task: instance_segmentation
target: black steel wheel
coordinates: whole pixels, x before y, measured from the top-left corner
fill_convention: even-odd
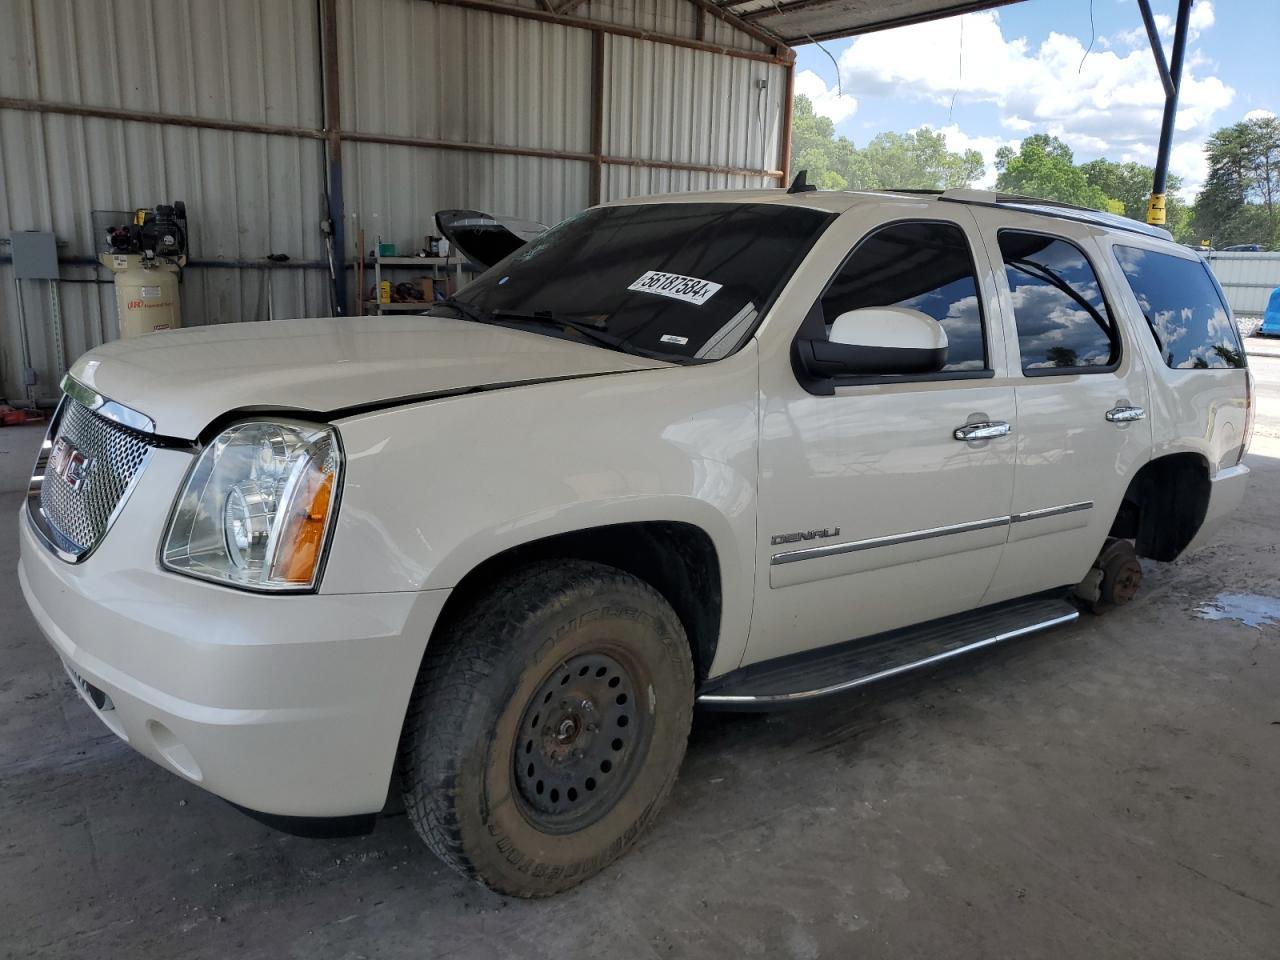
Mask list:
[[[632,663],[629,671],[624,653],[616,657],[602,651],[576,655],[550,673],[530,701],[519,724],[523,732],[514,747],[514,772],[523,811],[535,827],[549,833],[573,832],[597,821],[625,792],[648,751],[653,725],[645,711],[638,709],[637,690],[648,686],[643,664]],[[641,678],[638,684],[631,670]]]
[[[543,561],[508,576],[432,637],[412,696],[401,741],[400,768],[407,813],[417,832],[447,865],[499,892],[526,897],[544,896],[568,889],[605,867],[633,845],[656,816],[670,792],[683,756],[693,711],[694,676],[688,643],[677,615],[650,585],[618,569],[581,561]]]

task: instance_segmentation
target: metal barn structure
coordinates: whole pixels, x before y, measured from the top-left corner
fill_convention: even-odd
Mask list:
[[[60,325],[55,323],[48,283],[21,281],[38,398],[53,399],[63,370],[83,351],[117,334],[110,274],[97,266],[92,211],[126,210],[181,198],[188,206],[191,258],[182,282],[186,325],[266,318],[267,270],[276,316],[324,315],[331,311],[329,265],[321,222],[333,217],[342,267],[357,259],[353,225],[411,251],[421,245],[437,208],[472,207],[553,223],[595,202],[642,193],[780,184],[787,159],[792,50],[768,34],[715,9],[710,0],[629,0],[551,5],[533,0],[505,3],[470,0],[188,0],[156,4],[134,0],[0,1],[0,238],[25,230],[53,231],[58,237]],[[1,394],[17,401],[24,393],[15,280],[8,246],[0,245]],[[343,306],[350,311],[357,297],[351,270],[338,269]],[[267,254],[286,254],[289,262],[272,265]]]
[[[1018,2],[1018,0],[0,0],[0,396],[20,400],[33,370],[36,397],[49,402],[67,365],[85,350],[117,334],[110,274],[97,266],[94,214],[185,200],[190,218],[190,258],[182,281],[185,325],[352,311],[359,298],[353,272],[375,235],[412,252],[431,231],[434,210],[462,206],[552,223],[596,202],[655,192],[782,185],[788,176],[794,44],[855,35]],[[1191,0],[1179,0],[1175,44],[1167,62],[1146,0],[1138,0],[1167,97],[1154,193],[1161,197]],[[59,238],[56,298],[47,281],[16,281],[7,239],[16,231],[52,231]],[[25,308],[27,336],[20,336],[18,298]],[[329,223],[334,248],[332,263],[322,226]],[[366,230],[366,250],[355,246],[357,227]]]

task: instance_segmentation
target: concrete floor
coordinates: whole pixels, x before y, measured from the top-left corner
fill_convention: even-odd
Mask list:
[[[700,716],[673,801],[637,849],[596,880],[552,902],[509,901],[453,877],[417,840],[403,815],[392,812],[370,838],[311,842],[274,833],[129,751],[84,708],[28,615],[13,577],[0,601],[0,955],[16,957],[311,958],[401,957],[632,958],[722,957],[1173,958],[1277,958],[1280,943],[1280,627],[1199,619],[1196,609],[1227,590],[1280,598],[1280,351],[1253,364],[1264,383],[1248,505],[1209,549],[1173,565],[1152,565],[1139,599],[1122,611],[986,652],[951,667],[794,712],[762,717]],[[0,570],[15,567],[15,518],[39,429],[0,429]]]

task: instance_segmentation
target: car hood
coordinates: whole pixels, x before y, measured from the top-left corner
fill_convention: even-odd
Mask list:
[[[140,338],[109,343],[84,354],[73,366],[71,376],[103,396],[151,417],[157,434],[193,440],[214,419],[232,410],[282,410],[329,414],[353,408],[412,401],[471,390],[662,367],[669,364],[542,334],[448,318],[416,315],[233,323],[155,333]]]

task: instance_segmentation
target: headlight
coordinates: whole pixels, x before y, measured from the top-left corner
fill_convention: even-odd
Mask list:
[[[333,511],[342,455],[336,433],[331,427],[290,423],[248,422],[229,427],[202,451],[177,502],[161,551],[163,566],[176,572],[258,590],[307,589],[315,585]]]

